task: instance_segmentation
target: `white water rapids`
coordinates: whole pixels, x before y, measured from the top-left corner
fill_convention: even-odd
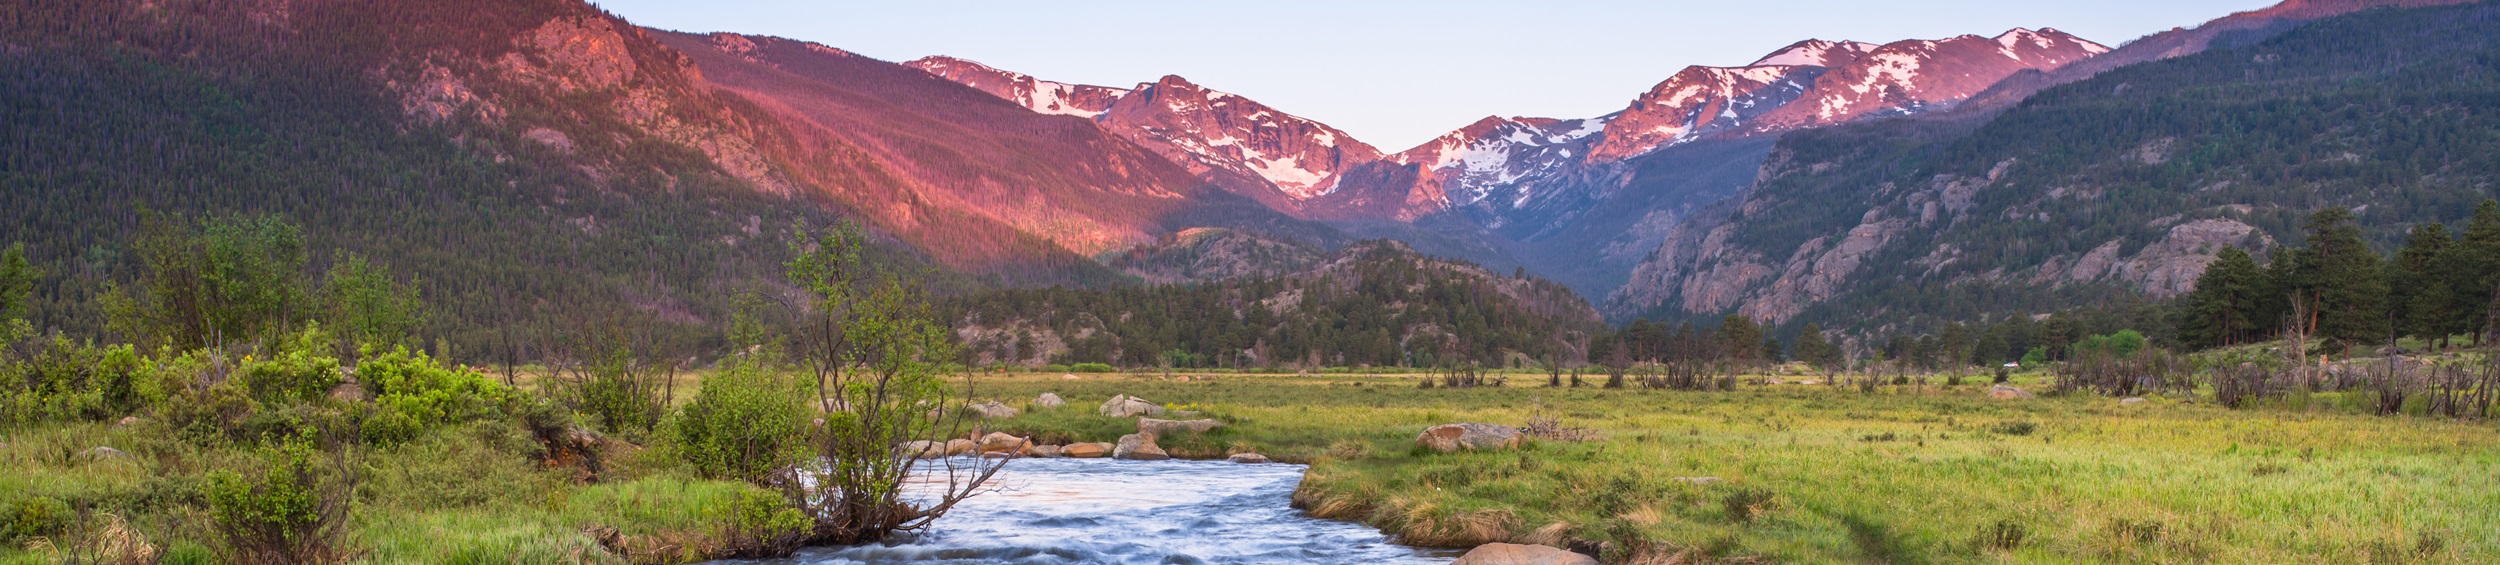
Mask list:
[[[1022,459],[1013,461],[992,480],[997,489],[966,500],[928,530],[884,543],[852,547],[810,548],[791,558],[748,563],[783,565],[836,565],[901,563],[1058,565],[1063,564],[1438,564],[1451,562],[1456,553],[1397,546],[1374,528],[1353,523],[1316,519],[1289,507],[1289,498],[1304,473],[1304,466],[1279,464],[1248,465],[1211,461],[1125,461],[1098,459]]]

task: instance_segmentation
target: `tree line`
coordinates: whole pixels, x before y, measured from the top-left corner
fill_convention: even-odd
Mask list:
[[[2248,251],[2224,248],[2181,302],[2178,325],[2181,341],[2192,347],[2217,347],[2289,336],[2320,340],[2331,352],[2363,344],[2392,344],[2400,337],[2414,337],[2434,347],[2447,347],[2461,334],[2471,345],[2482,345],[2494,329],[2495,290],[2500,288],[2500,201],[2487,200],[2477,206],[2461,232],[2435,221],[2414,225],[2401,248],[2385,258],[2370,249],[2350,210],[2331,208],[2312,213],[2305,227],[2306,246],[2276,250],[2262,266]]]

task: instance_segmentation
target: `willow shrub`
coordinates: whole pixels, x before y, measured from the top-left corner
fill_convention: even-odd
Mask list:
[[[735,356],[724,361],[720,370],[706,376],[695,398],[680,409],[672,426],[679,454],[703,476],[759,482],[774,471],[792,465],[807,453],[808,391],[803,390],[767,353]]]

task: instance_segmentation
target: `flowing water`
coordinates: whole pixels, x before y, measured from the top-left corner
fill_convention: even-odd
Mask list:
[[[1098,459],[1025,459],[1013,461],[992,482],[1001,489],[966,500],[929,530],[878,545],[803,550],[792,558],[759,562],[780,565],[832,565],[906,563],[963,564],[1436,564],[1452,562],[1455,553],[1395,545],[1376,529],[1357,524],[1311,518],[1289,507],[1289,498],[1304,473],[1304,466],[1279,464],[1247,465],[1210,461],[1122,461]]]

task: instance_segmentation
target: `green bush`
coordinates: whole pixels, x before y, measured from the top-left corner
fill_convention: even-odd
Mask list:
[[[1107,364],[1101,363],[1092,363],[1078,363],[1068,367],[1068,371],[1072,372],[1087,373],[1108,373],[1113,372],[1117,369]]]
[[[778,494],[760,489],[748,488],[737,492],[728,502],[724,518],[727,542],[722,558],[766,558],[787,556],[802,544],[814,526],[814,522]]]
[[[216,563],[216,556],[210,548],[195,542],[187,541],[179,541],[170,545],[159,558],[158,565],[211,565]]]
[[[264,450],[265,465],[254,478],[228,468],[210,472],[204,493],[219,536],[229,554],[227,561],[238,563],[327,563],[343,561],[347,553],[342,544],[352,487],[324,479],[313,463],[314,452],[309,435],[301,435]]]
[[[38,537],[55,537],[66,531],[74,517],[70,507],[62,501],[48,497],[38,496],[19,500],[8,507],[5,527],[0,529],[0,540],[16,546],[20,541]]]
[[[509,389],[479,373],[437,363],[422,352],[411,352],[404,347],[394,347],[390,352],[376,354],[367,351],[357,371],[361,386],[372,399],[373,411],[364,423],[362,431],[367,440],[379,445],[392,445],[413,439],[427,430],[445,425],[493,415],[512,396]]]
[[[682,408],[672,424],[679,454],[704,477],[759,481],[775,470],[794,464],[805,453],[808,415],[804,391],[765,355],[732,357],[719,371],[706,376],[695,398]]]
[[[327,354],[330,339],[314,324],[308,324],[305,330],[285,337],[267,359],[247,355],[241,364],[243,379],[253,398],[267,404],[307,402],[317,401],[343,381],[339,360]]]

